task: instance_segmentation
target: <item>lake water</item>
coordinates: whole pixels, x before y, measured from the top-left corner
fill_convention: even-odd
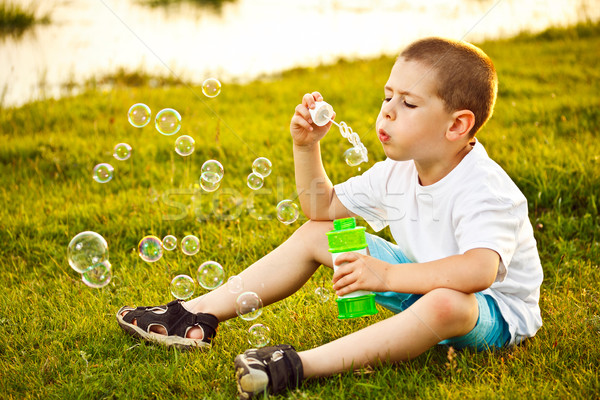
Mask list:
[[[341,57],[350,58],[370,57],[385,54],[395,54],[408,43],[419,37],[434,35],[474,41],[510,36],[524,30],[539,31],[549,26],[571,24],[586,19],[598,20],[600,16],[600,0],[429,0],[425,1],[391,0],[368,1],[352,0],[239,0],[225,4],[219,12],[186,4],[164,9],[145,6],[135,0],[9,0],[26,5],[36,1],[38,14],[50,13],[51,24],[37,26],[18,38],[8,37],[0,40],[0,105],[17,106],[35,99],[65,95],[65,83],[79,83],[114,72],[120,67],[128,71],[140,70],[161,76],[170,75],[195,83],[200,83],[209,76],[215,76],[225,83],[229,80],[244,81],[298,66],[310,66],[332,62]]]

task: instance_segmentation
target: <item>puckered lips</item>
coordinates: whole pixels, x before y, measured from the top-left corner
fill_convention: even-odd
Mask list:
[[[391,136],[382,128],[380,128],[377,133],[378,135],[378,139],[383,143],[384,143],[388,142],[391,138]]]

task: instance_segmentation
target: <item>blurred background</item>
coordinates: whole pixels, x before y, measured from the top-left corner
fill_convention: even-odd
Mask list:
[[[91,85],[109,88],[118,79],[142,79],[152,87],[171,82],[198,84],[212,75],[224,84],[268,77],[286,69],[331,63],[341,58],[353,59],[395,54],[408,43],[419,37],[437,35],[474,42],[511,36],[523,31],[536,32],[551,26],[561,26],[587,20],[595,21],[600,18],[600,0],[429,0],[425,1],[391,0],[362,1],[358,0],[10,0],[2,0],[0,4],[0,16],[5,18],[16,10],[22,10],[31,17],[32,24],[0,30],[0,107],[18,106],[33,100],[68,95]]]

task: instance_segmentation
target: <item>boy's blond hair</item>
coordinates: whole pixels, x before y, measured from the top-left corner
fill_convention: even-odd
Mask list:
[[[403,50],[399,57],[409,61],[416,61],[428,66],[435,75],[438,86],[437,96],[443,101],[448,112],[466,109],[472,111],[475,116],[475,122],[469,134],[472,138],[487,121],[491,117],[496,99],[498,82],[495,68],[490,58],[480,48],[465,42],[433,37],[419,40],[413,43]]]

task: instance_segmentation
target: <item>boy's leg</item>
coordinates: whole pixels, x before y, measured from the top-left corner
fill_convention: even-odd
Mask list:
[[[243,291],[253,291],[258,295],[266,306],[284,298],[296,292],[314,273],[321,264],[332,266],[331,255],[328,251],[328,243],[326,237],[326,232],[334,228],[331,221],[308,221],[299,228],[289,239],[239,274],[243,283]],[[195,313],[207,313],[216,316],[220,322],[236,316],[235,305],[236,300],[240,293],[231,293],[225,284],[218,288],[204,295],[187,302],[184,306],[188,311]],[[187,337],[193,339],[202,339],[202,330],[196,326],[188,331]],[[164,334],[164,328],[160,326],[154,326],[153,332]]]
[[[334,228],[330,221],[309,221],[304,224],[287,240],[275,249],[250,266],[238,275],[243,283],[243,291],[251,291],[257,293],[265,306],[280,300],[294,293],[304,285],[321,264],[332,266],[331,255],[328,251],[326,232]],[[185,305],[188,310],[195,313],[200,312],[214,314],[220,322],[236,316],[235,303],[239,293],[233,293],[229,291],[225,284],[203,296],[190,301]]]
[[[444,339],[464,335],[473,329],[478,319],[478,305],[474,294],[467,294],[449,289],[436,289],[424,295],[410,307],[401,313],[351,334],[319,347],[298,353],[303,363],[304,378],[329,375],[383,362],[396,362],[414,358]]]

